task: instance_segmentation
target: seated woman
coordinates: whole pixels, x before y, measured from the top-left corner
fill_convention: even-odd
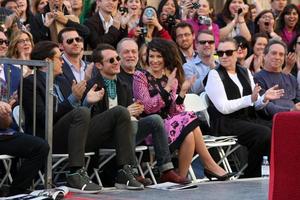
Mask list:
[[[19,31],[14,32],[12,36],[8,47],[7,56],[9,58],[17,59],[22,60],[30,60],[30,56],[32,49],[34,45],[32,35],[27,31],[23,30],[19,30]],[[23,66],[23,76],[25,77],[31,74],[32,72],[32,70],[27,66]],[[21,66],[19,65],[14,65],[14,66],[20,68],[21,70]]]
[[[219,57],[220,64],[218,68],[210,71],[205,89],[209,98],[212,102],[208,110],[210,115],[212,132],[224,135],[237,135],[239,144],[246,146],[248,149],[248,166],[245,172],[245,177],[257,177],[261,176],[261,164],[263,156],[269,156],[271,137],[271,124],[261,120],[256,117],[253,105],[258,109],[262,108],[267,104],[269,100],[280,98],[283,94],[283,90],[276,90],[275,86],[266,91],[266,92],[263,96],[259,96],[260,86],[254,84],[253,78],[249,70],[237,65],[237,44],[235,40],[228,38],[220,42],[217,53]]]
[[[186,80],[184,81],[182,65],[178,50],[176,47],[175,43],[159,38],[155,38],[148,44],[147,55],[147,63],[149,67],[147,71],[138,71],[134,74],[133,91],[135,99],[144,105],[144,115],[159,114],[164,120],[165,127],[167,131],[171,151],[178,149],[179,151],[178,157],[179,159],[179,175],[185,177],[186,177],[193,156],[195,152],[199,155],[202,160],[207,176],[212,176],[216,177],[220,180],[228,180],[233,174],[232,173],[228,174],[218,165],[217,165],[208,152],[202,136],[202,133],[199,127],[199,120],[195,114],[190,112],[184,112],[183,102],[186,94],[193,83],[194,79]],[[179,94],[177,98],[176,97],[177,91]]]
[[[248,41],[242,36],[235,36],[233,39],[237,42],[238,46],[237,51],[237,60],[239,65],[244,66],[245,62],[245,61],[249,55],[250,53],[250,47]]]

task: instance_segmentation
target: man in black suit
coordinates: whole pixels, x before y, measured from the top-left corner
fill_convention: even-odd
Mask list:
[[[67,185],[74,191],[88,193],[95,193],[100,191],[101,187],[91,182],[84,168],[84,159],[85,147],[90,120],[90,113],[89,109],[80,106],[80,101],[85,87],[85,83],[73,83],[72,88],[68,87],[64,78],[59,76],[62,72],[61,65],[62,67],[61,53],[56,43],[48,41],[37,43],[32,51],[31,58],[35,60],[41,60],[52,61],[54,65],[53,71],[55,79],[54,84],[54,95],[57,97],[54,99],[53,128],[53,153],[69,153],[69,166],[70,172],[67,176]],[[23,90],[23,106],[24,104],[26,130],[29,134],[33,132],[33,115],[36,114],[36,135],[45,138],[45,127],[46,85],[46,73],[48,69],[47,67],[42,67],[37,70],[36,75],[36,113],[33,113],[33,94],[34,76],[30,75],[24,79]]]
[[[96,13],[84,23],[90,30],[90,34],[87,40],[87,44],[89,44],[92,49],[96,48],[98,44],[105,43],[115,46],[121,38],[127,36],[127,28],[126,24],[122,24],[121,20],[122,16],[119,11],[113,18],[112,13],[116,11],[118,4],[118,0],[98,0],[96,1],[99,12]]]

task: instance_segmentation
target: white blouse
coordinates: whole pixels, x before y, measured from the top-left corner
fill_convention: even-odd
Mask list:
[[[230,114],[239,110],[253,105],[252,101],[251,100],[251,94],[246,96],[243,96],[243,88],[237,76],[237,74],[229,74],[229,76],[232,80],[238,87],[241,95],[242,97],[237,99],[229,100],[228,101],[227,97],[223,83],[217,71],[213,69],[209,73],[205,90],[208,96],[218,111],[222,113],[223,114]],[[264,103],[263,104],[264,95],[260,96],[254,104],[256,110],[262,109],[266,104],[268,102]],[[251,83],[251,87],[253,91],[255,84],[251,72],[247,69],[249,78]]]

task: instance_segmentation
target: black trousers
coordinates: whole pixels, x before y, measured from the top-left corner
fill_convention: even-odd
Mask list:
[[[117,106],[103,112],[92,117],[90,124],[88,136],[86,146],[86,151],[98,151],[99,148],[116,148],[116,160],[118,166],[122,166],[126,164],[135,165],[136,163],[135,156],[133,148],[132,148],[135,142],[133,137],[134,133],[129,112],[125,107],[121,106]]]
[[[254,120],[246,120],[232,119],[232,123],[229,124],[235,136],[236,134],[238,138],[238,143],[247,147],[248,151],[248,166],[245,172],[245,177],[261,177],[261,169],[262,159],[264,155],[269,157],[270,153],[271,139],[271,132],[272,134],[271,128],[272,126],[270,122],[258,119]]]
[[[28,135],[24,133],[16,133],[11,136],[0,136],[0,154],[7,154],[15,157],[24,159],[21,164],[19,171],[13,176],[13,182],[10,190],[11,194],[17,194],[22,193],[29,187],[33,180],[37,175],[39,170],[42,169],[46,161],[49,150],[49,146],[47,142],[39,137],[35,137],[31,135]]]
[[[84,107],[80,107],[74,109],[68,113],[63,116],[59,121],[55,123],[53,130],[53,153],[69,153],[69,167],[80,167],[84,166],[84,157],[86,142],[90,120],[90,110]]]

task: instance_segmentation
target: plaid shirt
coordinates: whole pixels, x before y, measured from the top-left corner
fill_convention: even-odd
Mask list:
[[[116,90],[116,80],[111,80],[104,78],[104,80],[105,88],[109,98],[114,99],[115,99],[117,95]]]

